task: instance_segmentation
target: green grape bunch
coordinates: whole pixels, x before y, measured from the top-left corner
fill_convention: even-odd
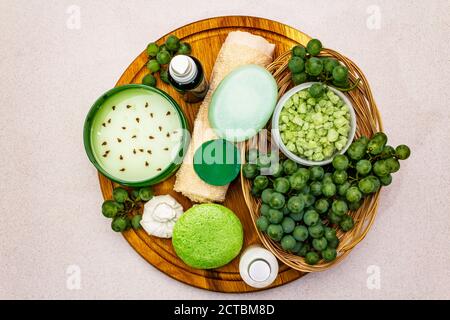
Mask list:
[[[190,55],[192,51],[190,44],[186,42],[182,42],[174,35],[169,35],[163,45],[159,45],[153,42],[148,45],[146,51],[149,59],[147,63],[148,74],[143,77],[142,84],[156,88],[157,82],[155,75],[159,73],[159,79],[165,83],[169,84],[167,68],[172,58],[177,54]]]
[[[297,85],[310,81],[317,81],[332,86],[341,91],[349,91],[355,88],[359,82],[359,78],[352,86],[349,80],[349,71],[347,67],[343,65],[337,60],[331,57],[318,57],[323,48],[322,43],[317,39],[312,39],[307,44],[306,48],[300,44],[294,46],[291,50],[291,57],[288,63],[288,69],[290,70],[292,82]]]
[[[262,153],[255,149],[250,149],[246,155],[247,163],[242,166],[243,176],[252,181],[251,195],[261,199],[260,215],[256,222],[257,228],[279,244],[285,250],[293,254],[303,257],[308,264],[313,265],[322,260],[328,263],[337,258],[337,251],[340,241],[336,234],[337,228],[346,233],[353,229],[355,224],[351,212],[359,209],[366,198],[392,183],[392,175],[400,169],[400,162],[409,158],[411,152],[408,146],[400,145],[395,148],[387,144],[387,136],[381,131],[369,138],[362,136],[352,143],[346,153],[334,157],[331,165],[304,167],[289,159],[281,159],[279,163],[272,163],[271,175],[262,175],[261,170],[271,165],[266,159],[272,159],[271,155]],[[302,55],[306,52],[298,48],[297,54]]]
[[[142,218],[141,211],[144,204],[153,198],[153,190],[149,187],[143,187],[139,189],[135,189],[127,190],[121,187],[116,187],[113,191],[112,198],[104,201],[102,205],[102,214],[107,218],[111,219],[111,227],[114,232],[122,232],[132,228],[136,230],[141,227],[140,222]]]

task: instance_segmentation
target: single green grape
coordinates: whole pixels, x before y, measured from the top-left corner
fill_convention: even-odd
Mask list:
[[[319,222],[315,224],[308,227],[308,232],[311,237],[314,238],[314,239],[323,237],[324,233],[324,226],[322,225],[323,224]]]
[[[149,57],[155,57],[159,51],[159,46],[155,43],[151,43],[147,45],[147,50],[146,50]]]
[[[316,98],[320,98],[324,93],[324,87],[323,85],[319,83],[314,83],[316,84],[311,85],[311,87],[309,87],[308,91],[311,96],[311,97]]]
[[[155,77],[151,74],[148,74],[144,76],[142,80],[142,84],[145,85],[152,87],[156,87],[157,81]]]
[[[336,230],[332,228],[328,227],[325,227],[324,230],[324,236],[327,240],[327,241],[332,239],[336,237]]]
[[[128,222],[126,218],[124,217],[117,217],[112,220],[111,227],[115,232],[122,232],[126,230],[128,226]]]
[[[376,132],[372,137],[369,142],[367,146],[367,151],[372,155],[376,155],[380,154],[383,150],[387,142],[387,135],[382,132]]]
[[[273,184],[275,191],[283,194],[287,193],[290,189],[290,184],[288,179],[284,177],[278,177],[280,178],[276,178]]]
[[[366,178],[369,179],[373,184],[374,188],[372,192],[373,193],[377,191],[378,191],[381,186],[381,183],[378,177],[371,175]]]
[[[305,207],[311,207],[315,202],[315,198],[312,194],[306,193],[301,193],[303,194],[299,194],[299,198],[300,197],[304,200],[305,204]]]
[[[374,174],[380,177],[389,174],[390,172],[388,165],[387,160],[379,160],[375,162],[373,166],[373,170]],[[391,158],[389,159],[393,159],[395,160],[397,159]]]
[[[342,83],[348,79],[348,68],[344,66],[340,65],[338,65],[333,69],[332,74],[334,80],[339,83]]]
[[[147,63],[147,67],[150,71],[152,73],[158,72],[160,69],[160,65],[157,60],[153,59],[152,59]]]
[[[311,183],[310,187],[310,191],[312,195],[316,196],[320,196],[322,193],[321,188],[322,190],[322,183],[319,181],[315,181]]]
[[[326,182],[328,183],[323,183],[322,188],[322,194],[326,197],[331,197],[335,195],[337,190],[336,185],[332,182]]]
[[[338,238],[339,237],[333,237],[335,238],[327,239],[328,243],[328,247],[334,249],[336,249],[338,246],[340,242]]]
[[[288,67],[291,72],[292,73],[294,74],[303,72],[305,68],[304,60],[303,59],[299,57],[294,56],[289,60],[288,65]]]
[[[319,255],[315,252],[311,251],[307,253],[306,252],[305,258],[305,262],[310,265],[314,265],[318,263],[320,259]]]
[[[295,246],[296,242],[295,238],[291,235],[285,235],[281,240],[281,246],[284,250],[288,251],[292,250]]]
[[[102,207],[102,214],[107,218],[114,218],[117,214],[119,211],[119,207],[118,207],[116,202],[112,200],[107,200],[103,202]]]
[[[263,217],[264,216],[268,217],[269,211],[271,209],[269,205],[264,203],[262,204],[261,205],[260,209],[260,213]]]
[[[326,173],[325,173],[322,180],[322,184],[329,183],[329,182],[333,183],[332,177],[332,173],[328,172]]]
[[[135,230],[137,230],[141,227],[140,223],[142,219],[142,215],[138,214],[136,215],[134,215],[131,221],[132,228]]]
[[[291,175],[295,173],[297,171],[298,167],[297,163],[290,159],[286,159],[283,163],[283,169],[285,174],[287,175]]]
[[[315,181],[318,181],[322,179],[324,175],[324,171],[323,167],[319,166],[313,166],[309,168],[310,172],[310,178]]]
[[[411,152],[409,147],[406,145],[400,145],[396,147],[395,151],[395,155],[398,159],[402,160],[406,160],[410,156]]]
[[[283,176],[283,169],[281,164],[279,163],[275,163],[270,166],[271,175],[276,178]]]
[[[299,241],[304,241],[308,238],[309,234],[307,227],[303,225],[300,225],[295,227],[292,234],[295,239]]]
[[[306,57],[306,48],[304,46],[300,45],[297,45],[292,48],[292,56],[299,57],[303,59],[307,58]]]
[[[381,156],[382,159],[386,159],[395,156],[395,150],[392,146],[386,145],[383,148],[383,149],[380,156]]]
[[[303,189],[306,185],[307,182],[303,176],[296,174],[289,176],[288,180],[289,180],[290,185],[291,189],[299,191]]]
[[[341,197],[345,197],[346,194],[348,189],[349,189],[351,185],[350,182],[346,181],[342,184],[337,186],[337,192]]]
[[[359,160],[356,164],[356,170],[359,175],[364,176],[368,175],[371,171],[372,169],[372,165],[370,161],[365,159],[361,159],[363,160]]]
[[[323,198],[322,198],[318,200],[317,200],[314,207],[316,211],[320,214],[323,214],[327,212],[329,208],[329,204],[327,200]]]
[[[311,209],[307,211],[306,211],[303,218],[304,223],[308,226],[311,226],[315,224],[319,221],[320,218],[318,212],[312,209]]]
[[[264,154],[260,154],[256,162],[258,167],[261,169],[262,168],[270,168],[272,160],[270,156],[271,155]]]
[[[256,197],[260,197],[261,195],[261,190],[260,190],[253,185],[251,188],[251,192],[252,196]]]
[[[192,49],[189,43],[185,42],[180,42],[179,48],[177,52],[179,54],[186,55],[190,55],[192,51]]]
[[[179,40],[175,35],[169,35],[167,39],[166,38],[165,46],[166,46],[168,50],[175,52],[179,49],[180,45]]]
[[[324,69],[326,73],[331,74],[332,74],[333,71],[335,67],[339,66],[340,64],[336,59],[328,57],[324,62]]]
[[[350,82],[348,78],[342,81],[339,81],[333,80],[333,85],[339,88],[349,88],[350,86]]]
[[[317,250],[317,251],[321,251],[326,249],[328,244],[326,239],[324,238],[326,237],[322,237],[320,238],[316,238],[312,240],[312,244],[313,248]]]
[[[305,65],[306,73],[312,76],[318,76],[323,70],[323,63],[321,59],[314,57],[312,57],[308,59]]]
[[[339,216],[342,216],[348,212],[348,206],[346,202],[342,200],[334,200],[332,204],[332,212]]]
[[[270,238],[275,241],[279,241],[282,239],[283,235],[283,230],[281,225],[277,224],[270,224],[267,229],[267,233]]]
[[[392,182],[392,176],[393,175],[389,174],[388,175],[380,177],[379,178],[380,182],[382,186],[387,186],[391,184]]]
[[[272,224],[279,224],[283,220],[284,214],[280,210],[274,209],[271,208],[270,210],[269,208],[268,219]]]
[[[349,146],[349,147],[347,151],[347,154],[349,158],[355,161],[357,161],[361,160],[364,156],[366,152],[366,147],[363,143],[356,141]]]
[[[362,179],[358,182],[358,187],[360,191],[364,194],[369,194],[373,192],[374,192],[375,188],[374,182],[370,179],[367,177]]]
[[[158,53],[156,57],[157,62],[161,65],[165,65],[169,63],[171,59],[171,56],[169,52],[167,51],[162,51]]]
[[[299,73],[293,73],[291,74],[291,78],[294,84],[294,85],[298,85],[304,83],[308,80],[308,76],[306,72],[301,72]]]
[[[252,179],[256,177],[259,173],[259,171],[256,164],[246,163],[245,165],[244,163],[242,170],[244,177],[248,179]]]
[[[291,213],[301,213],[303,210],[305,206],[305,202],[302,197],[297,196],[293,196],[291,197],[290,197],[287,203],[287,207]]]
[[[321,254],[324,260],[328,262],[334,261],[336,259],[337,255],[336,249],[332,248],[327,248],[321,252]]]
[[[280,209],[284,207],[285,203],[285,198],[283,194],[277,192],[273,192],[271,196],[270,195],[269,203],[270,207],[274,209]]]
[[[346,232],[350,230],[354,227],[354,221],[352,217],[348,215],[344,215],[340,223],[340,226],[343,231]]]
[[[332,163],[333,167],[337,170],[345,170],[347,169],[349,165],[349,161],[348,158],[344,155],[337,155],[333,158]]]
[[[269,204],[270,198],[272,194],[274,191],[274,189],[270,188],[266,188],[268,189],[263,190],[261,194],[261,199],[264,204]]]
[[[333,182],[338,185],[340,185],[346,182],[348,177],[348,175],[346,171],[342,170],[338,170],[334,172],[332,176]]]
[[[139,190],[139,194],[140,198],[144,201],[148,201],[152,199],[154,194],[152,189],[149,187],[144,187]]]
[[[317,39],[311,39],[307,44],[306,51],[312,56],[317,56],[320,52],[322,49],[322,43]]]
[[[256,177],[255,178],[253,182],[253,186],[254,186],[256,190],[260,190],[261,191],[268,187],[269,181],[267,177],[268,176],[264,176],[260,175]]]
[[[288,234],[293,232],[296,225],[295,221],[292,218],[288,217],[284,217],[281,224],[283,229],[284,233]]]
[[[258,229],[263,232],[267,232],[266,231],[269,225],[269,221],[267,217],[265,216],[261,216],[257,219],[256,224]]]
[[[129,199],[129,197],[128,192],[124,189],[120,187],[118,187],[113,190],[113,198],[116,202],[120,203],[124,203],[125,201]]]
[[[310,171],[306,168],[301,167],[300,169],[299,167],[295,173],[295,175],[297,175],[303,177],[305,181],[308,181],[310,177]]]
[[[397,172],[400,168],[400,163],[396,158],[392,157],[384,160],[382,161],[384,161],[388,171],[390,172],[388,173],[393,173]]]
[[[362,198],[362,194],[358,187],[354,186],[348,189],[345,196],[347,201],[351,203],[359,202]]]

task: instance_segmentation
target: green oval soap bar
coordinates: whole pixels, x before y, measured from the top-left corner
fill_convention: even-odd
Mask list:
[[[238,217],[229,209],[221,205],[215,204],[202,204],[195,205],[184,213],[176,223],[173,230],[172,243],[176,253],[186,264],[194,268],[203,269],[208,269],[217,268],[227,264],[235,258],[239,253],[243,244],[243,227]]]
[[[276,82],[272,75],[263,67],[256,65],[245,65],[235,69],[223,79],[214,92],[209,107],[209,121],[211,126],[219,137],[234,142],[244,141],[256,135],[260,129],[264,128],[273,113],[277,101],[278,91]]]

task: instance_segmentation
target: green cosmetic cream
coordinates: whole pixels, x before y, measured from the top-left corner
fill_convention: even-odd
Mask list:
[[[168,177],[176,168],[181,161],[180,155],[184,154],[184,149],[186,145],[184,130],[186,123],[184,116],[174,102],[166,95],[159,90],[130,85],[126,89],[113,92],[114,89],[101,98],[100,104],[96,103],[90,113],[86,122],[86,126],[90,126],[90,148],[86,148],[91,160],[97,168],[114,181],[127,185],[154,184]]]

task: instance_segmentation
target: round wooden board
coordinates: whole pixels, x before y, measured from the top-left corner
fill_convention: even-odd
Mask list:
[[[192,47],[192,54],[201,60],[208,78],[209,78],[217,55],[225,38],[230,31],[238,30],[245,31],[262,36],[276,45],[275,56],[289,49],[297,43],[306,44],[310,38],[301,32],[281,23],[261,18],[242,16],[226,16],[207,19],[189,24],[171,32],[157,41],[158,44],[162,44],[168,34],[175,34],[179,38],[190,43]],[[221,268],[213,270],[199,270],[188,267],[175,254],[170,239],[161,239],[147,235],[143,230],[130,230],[123,233],[124,237],[130,244],[144,259],[164,273],[177,280],[196,287],[214,291],[239,293],[259,290],[246,285],[241,279],[239,273],[239,258],[234,259],[231,263]],[[259,243],[259,239],[253,224],[242,194],[240,181],[238,179],[230,185],[224,205],[228,207],[238,215],[244,227],[244,248],[251,244]],[[123,74],[116,85],[139,83],[148,72],[146,65],[148,58],[145,50],[132,63]],[[187,104],[181,100],[176,91],[158,79],[157,87],[167,92],[175,98],[185,113],[192,129],[199,104]],[[187,198],[173,191],[175,176],[153,187],[156,194],[169,194],[175,197],[183,206],[186,211],[192,204]],[[280,265],[279,275],[271,287],[276,287],[300,278],[304,273],[299,272],[284,265]],[[112,198],[113,183],[99,173],[100,185],[104,199]]]

